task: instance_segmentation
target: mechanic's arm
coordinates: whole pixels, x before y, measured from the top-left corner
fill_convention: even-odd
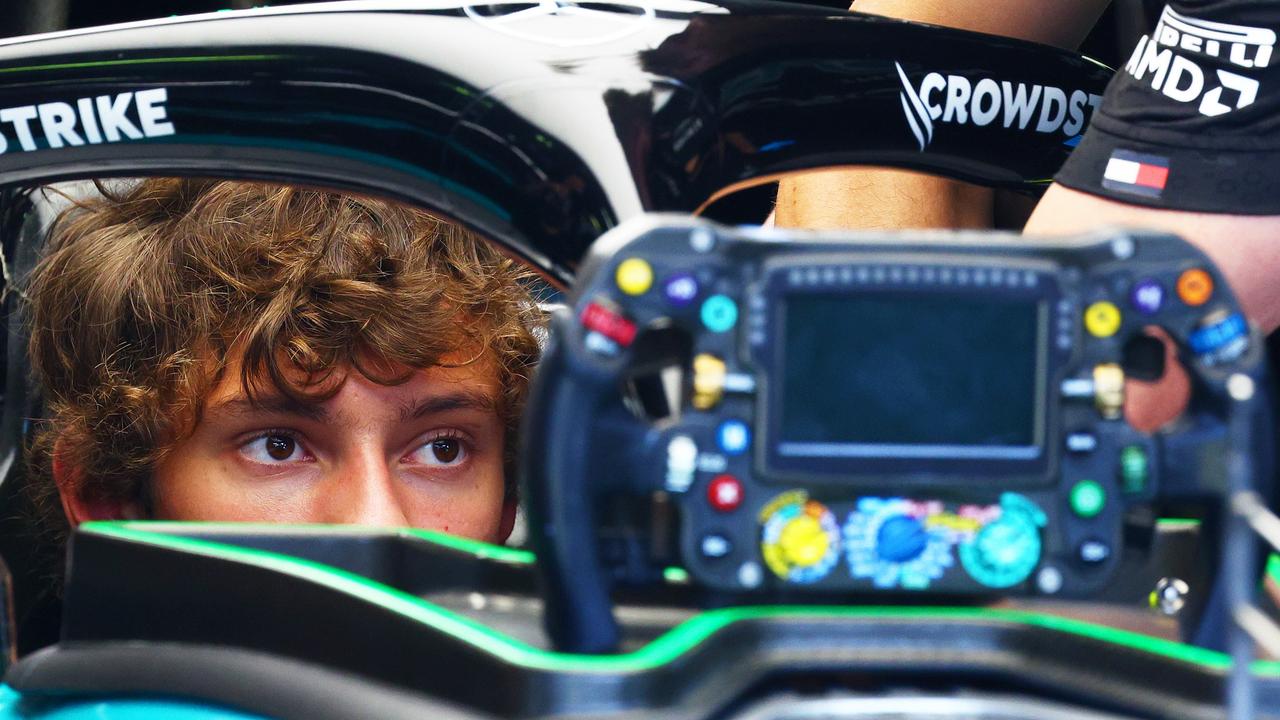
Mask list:
[[[1280,327],[1280,239],[1280,215],[1245,215],[1193,212],[1143,207],[1112,200],[1054,184],[1046,193],[1030,218],[1024,232],[1029,235],[1051,235],[1075,233],[1109,225],[1140,227],[1164,230],[1178,235],[1201,248],[1228,278],[1247,315],[1258,324],[1265,334]]]
[[[912,171],[869,167],[836,169],[795,175],[780,182],[775,218],[777,226],[819,228],[987,227],[991,226],[993,198],[991,189]],[[1075,47],[1081,42],[1110,0],[855,0],[850,9],[855,11],[1023,39],[1063,47]]]
[[[1110,0],[856,0],[849,8],[854,11],[1021,39],[1066,48],[1075,48],[1082,42]]]

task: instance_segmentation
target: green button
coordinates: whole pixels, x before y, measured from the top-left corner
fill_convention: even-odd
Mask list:
[[[1142,493],[1146,488],[1149,475],[1148,459],[1145,452],[1141,446],[1131,445],[1122,450],[1120,457],[1122,488],[1125,493]]]
[[[1081,480],[1074,485],[1070,492],[1069,502],[1072,510],[1076,515],[1082,518],[1091,518],[1097,516],[1102,510],[1106,503],[1106,493],[1098,482],[1091,480]]]

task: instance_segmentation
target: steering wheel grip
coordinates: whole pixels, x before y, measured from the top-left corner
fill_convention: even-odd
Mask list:
[[[574,350],[583,347],[586,332],[567,309],[552,314],[549,343],[540,362],[538,381],[533,383],[523,425],[520,470],[530,521],[538,529],[532,533],[545,598],[544,623],[556,649],[593,654],[614,651],[619,641],[619,630],[612,613],[608,582],[600,562],[595,517],[595,507],[603,477],[593,477],[593,468],[580,459],[594,456],[589,447],[596,421],[606,403],[617,402],[619,374],[624,358]],[[579,432],[549,433],[550,428],[581,428]]]

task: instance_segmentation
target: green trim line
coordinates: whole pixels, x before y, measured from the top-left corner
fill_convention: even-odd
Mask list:
[[[491,559],[514,564],[533,565],[536,561],[536,555],[528,551],[505,547],[435,531],[412,529],[401,530],[403,536],[411,537],[472,554],[481,559]]]
[[[799,618],[815,620],[868,619],[899,621],[1004,622],[1067,633],[1214,670],[1225,670],[1231,666],[1230,656],[1218,652],[1073,619],[1015,610],[954,607],[930,607],[762,606],[725,608],[704,612],[679,625],[638,650],[626,654],[595,656],[545,651],[498,632],[471,619],[381,583],[329,566],[280,554],[204,540],[162,535],[164,524],[93,522],[80,525],[81,532],[251,565],[322,585],[441,631],[512,664],[535,670],[564,672],[621,674],[643,672],[666,665],[733,623],[758,619]],[[1256,661],[1251,667],[1256,674],[1280,678],[1280,661]],[[425,540],[436,534],[412,530]]]
[[[139,58],[35,65],[5,68],[0,68],[0,74],[70,69],[77,69],[169,63],[276,60],[289,57],[281,54],[257,54],[255,55],[222,55],[178,56],[151,58]]]

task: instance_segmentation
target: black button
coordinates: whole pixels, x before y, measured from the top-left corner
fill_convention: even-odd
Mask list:
[[[1107,543],[1099,539],[1092,538],[1084,541],[1077,547],[1077,554],[1082,563],[1089,565],[1097,565],[1103,563],[1111,557],[1111,548]]]
[[[732,543],[726,536],[716,533],[710,533],[703,536],[700,542],[700,550],[703,556],[712,559],[718,559],[727,556],[733,549]]]

